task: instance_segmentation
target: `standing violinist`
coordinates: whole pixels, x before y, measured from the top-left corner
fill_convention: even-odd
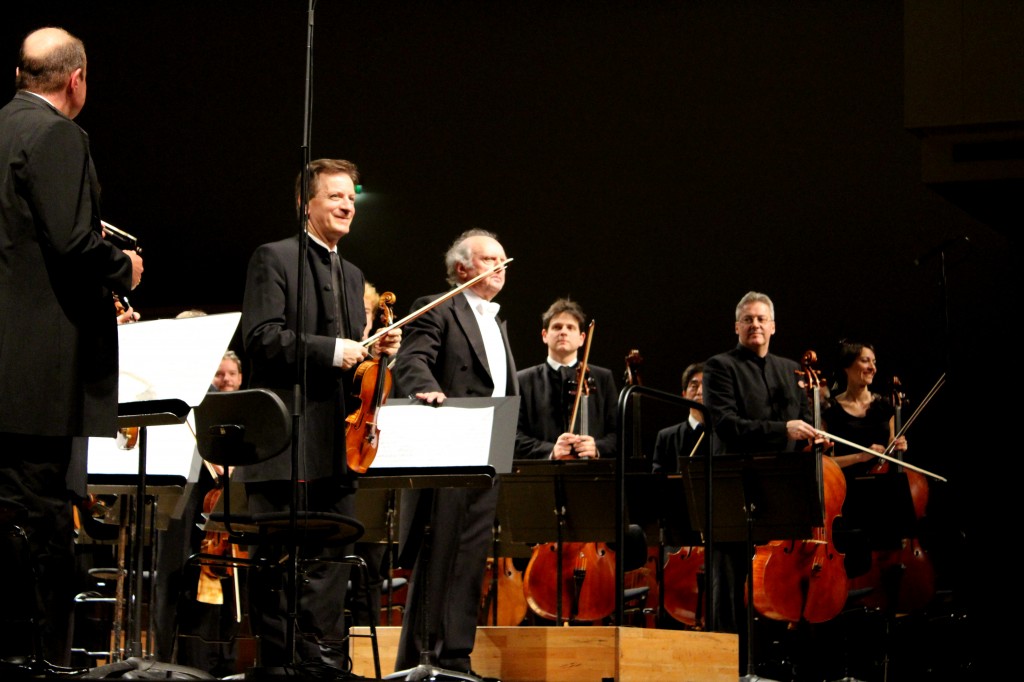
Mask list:
[[[759,453],[793,451],[815,438],[809,401],[799,382],[800,364],[769,353],[770,341],[776,330],[774,304],[766,294],[750,291],[741,298],[735,309],[735,331],[739,343],[734,349],[714,356],[704,363],[703,398],[713,422],[716,437],[714,454],[729,453]],[[715,622],[717,631],[740,633],[740,673],[745,673],[746,641],[744,584],[751,565],[744,543],[718,543],[711,563],[714,572]]]
[[[871,387],[877,371],[875,350],[872,345],[855,341],[844,340],[839,343],[838,366],[843,370],[846,385],[842,392],[834,396],[832,404],[822,414],[824,430],[842,438],[856,443],[883,454],[888,446],[895,439],[894,449],[900,452],[908,450],[905,436],[895,437],[895,419],[893,406],[879,394],[872,392]],[[833,451],[833,457],[848,479],[866,473],[878,459],[869,454],[837,442]]]
[[[351,393],[355,369],[369,354],[361,343],[366,324],[363,272],[339,253],[339,244],[349,232],[356,212],[355,202],[358,171],[352,162],[336,159],[318,159],[309,164],[307,195],[304,272],[306,297],[300,310],[298,297],[300,237],[294,236],[258,247],[250,260],[243,302],[242,328],[247,358],[251,361],[251,386],[272,389],[290,407],[294,402],[293,389],[297,377],[299,315],[303,317],[306,371],[301,452],[298,457],[299,500],[302,510],[332,512],[351,516],[355,474],[348,470],[346,459],[345,397]],[[298,659],[319,662],[342,668],[346,652],[334,649],[329,642],[344,638],[344,602],[349,566],[320,561],[310,568],[300,588],[295,645]],[[270,668],[292,664],[292,652],[286,649],[287,601],[284,548],[261,547],[257,550],[282,570],[261,570],[250,576],[250,614],[254,632],[260,636],[261,664]],[[291,448],[263,463],[238,468],[233,477],[245,483],[251,513],[288,510],[292,502]],[[379,340],[372,349],[373,354],[395,354],[402,334],[397,329]],[[301,554],[311,558],[351,553],[305,544]],[[296,181],[296,204],[301,206],[302,174]]]
[[[588,401],[588,419],[584,429],[579,423],[574,426],[569,424],[579,386],[578,370],[579,366],[578,352],[586,340],[585,315],[578,303],[567,298],[559,298],[542,315],[542,340],[549,350],[545,362],[520,371],[518,375],[521,399],[514,457],[521,459],[584,459],[616,456],[618,445],[617,390],[613,373],[608,369],[588,364],[588,380],[592,388],[582,399]]]

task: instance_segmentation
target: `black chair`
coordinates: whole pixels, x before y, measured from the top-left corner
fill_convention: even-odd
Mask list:
[[[227,392],[210,392],[195,410],[196,434],[198,451],[205,460],[225,468],[253,465],[280,455],[292,441],[292,417],[282,400],[272,392],[262,388]],[[224,485],[220,508],[209,515],[203,530],[227,533],[232,544],[295,546],[305,544],[321,546],[341,546],[355,542],[364,534],[364,527],[358,520],[342,514],[297,510],[294,520],[290,511],[249,514],[231,503],[231,485]],[[267,566],[258,559],[225,557],[198,553],[190,561],[216,565],[248,567],[258,570]],[[363,558],[353,555],[335,559],[319,559],[353,565],[360,573],[368,602],[368,570]],[[376,677],[381,675],[375,625],[371,624],[369,635],[347,635],[371,638]],[[296,561],[299,580],[304,566],[313,560]]]

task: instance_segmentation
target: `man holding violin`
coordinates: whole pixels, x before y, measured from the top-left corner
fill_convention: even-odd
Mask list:
[[[361,342],[366,324],[363,272],[339,254],[339,243],[349,232],[354,216],[358,170],[352,162],[338,159],[321,159],[310,162],[307,191],[305,282],[308,295],[300,310],[298,298],[300,241],[297,235],[258,247],[250,261],[243,303],[242,327],[246,353],[251,362],[251,386],[272,389],[290,406],[297,374],[298,320],[304,317],[306,372],[303,447],[298,460],[299,500],[302,509],[352,515],[355,474],[348,469],[346,458],[346,397],[352,393],[355,368],[370,354]],[[344,635],[344,603],[349,566],[323,562],[308,573],[299,594],[296,651],[301,661],[321,661],[340,668],[346,655],[317,640],[341,640]],[[268,668],[292,664],[292,653],[286,650],[287,605],[286,578],[284,572],[260,571],[250,577],[250,611],[253,628],[261,636],[261,663]],[[287,511],[292,502],[291,454],[288,450],[266,462],[237,469],[233,478],[245,483],[251,512]],[[372,353],[394,355],[400,346],[401,331],[395,330],[376,341]],[[336,549],[306,546],[302,552],[313,558],[338,553]],[[272,561],[282,557],[287,548],[261,549],[262,553],[277,552]],[[296,204],[301,205],[301,174],[296,183]]]
[[[580,400],[587,400],[587,422],[583,425],[581,412],[575,425],[569,424],[576,402],[576,393],[580,391],[578,351],[584,345],[587,335],[583,328],[586,318],[579,304],[567,298],[560,298],[553,303],[542,316],[542,340],[548,348],[547,361],[518,372],[521,399],[515,451],[516,459],[592,459],[615,456],[618,448],[617,423],[617,403],[618,393],[612,371],[588,364],[588,392]]]
[[[67,665],[70,660],[70,626],[73,604],[73,521],[66,478],[76,437],[111,437],[117,432],[118,342],[112,294],[124,295],[139,284],[143,270],[142,259],[135,251],[123,251],[102,238],[98,183],[86,133],[73,121],[86,102],[86,57],[83,43],[63,29],[50,27],[34,31],[23,40],[16,70],[17,94],[0,112],[0,358],[0,516],[6,528],[19,527],[26,532],[28,561],[36,577],[34,589],[12,584],[18,600],[8,604],[0,621],[0,655],[33,653],[26,640],[39,636],[47,662]],[[11,550],[4,546],[4,568],[10,569],[22,548],[16,542]],[[34,616],[34,628],[25,627],[29,615]]]

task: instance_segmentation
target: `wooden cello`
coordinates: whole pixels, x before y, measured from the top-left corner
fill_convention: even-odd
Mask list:
[[[842,610],[848,596],[848,582],[842,554],[837,551],[832,539],[832,524],[841,513],[846,491],[845,478],[839,466],[829,457],[823,456],[821,443],[817,441],[813,445],[823,512],[823,526],[814,529],[812,538],[805,540],[777,540],[756,547],[751,577],[753,581],[754,607],[767,618],[784,621],[819,623],[831,620]],[[817,359],[815,351],[807,351],[803,357],[803,368],[800,373],[811,396],[815,429],[821,429],[820,391],[821,387],[820,373],[812,367]]]
[[[707,601],[705,586],[705,549],[703,545],[682,546],[667,557],[664,569],[664,610],[674,619],[695,629],[704,629]],[[688,456],[693,457],[700,447],[704,437],[703,432],[698,439]]]
[[[522,571],[516,568],[511,557],[500,557],[496,559],[489,557],[486,562],[481,597],[481,606],[477,621],[479,625],[516,626],[523,622],[528,610]]]
[[[602,542],[551,542],[535,546],[524,576],[524,589],[528,605],[536,614],[559,624],[599,621],[614,613],[616,605],[616,578],[615,553]],[[580,410],[591,390],[587,363],[594,327],[592,320],[588,330],[583,360],[578,363],[575,400],[568,426],[569,432],[587,436],[588,420],[580,417]],[[559,523],[564,525],[564,517],[559,515]]]
[[[902,538],[900,548],[893,550],[872,550],[871,567],[866,574],[850,581],[850,589],[873,588],[859,600],[865,606],[886,611],[903,613],[917,611],[925,607],[934,596],[936,580],[933,564],[916,536]],[[929,493],[927,478],[922,474],[884,459],[871,469],[871,473],[884,475],[892,471],[904,473],[910,490],[916,520],[919,526],[926,513]],[[905,430],[902,418],[902,408],[905,397],[899,377],[893,376],[892,403],[894,414],[894,426],[896,433],[902,434]],[[928,401],[943,383],[944,375],[927,397]],[[897,459],[901,461],[904,455],[903,451],[896,451]],[[922,400],[921,407],[927,402]]]

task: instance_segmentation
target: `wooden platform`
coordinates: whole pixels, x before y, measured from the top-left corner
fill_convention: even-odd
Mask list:
[[[472,666],[478,674],[497,677],[506,682],[602,682],[609,679],[618,682],[649,682],[653,680],[708,682],[719,680],[735,682],[738,676],[738,635],[623,627],[586,626],[578,627],[478,627]],[[393,670],[400,627],[382,627],[377,629],[382,672],[385,676]],[[353,638],[354,673],[373,677],[373,661],[369,638]],[[353,634],[367,634],[368,627],[353,628]]]

